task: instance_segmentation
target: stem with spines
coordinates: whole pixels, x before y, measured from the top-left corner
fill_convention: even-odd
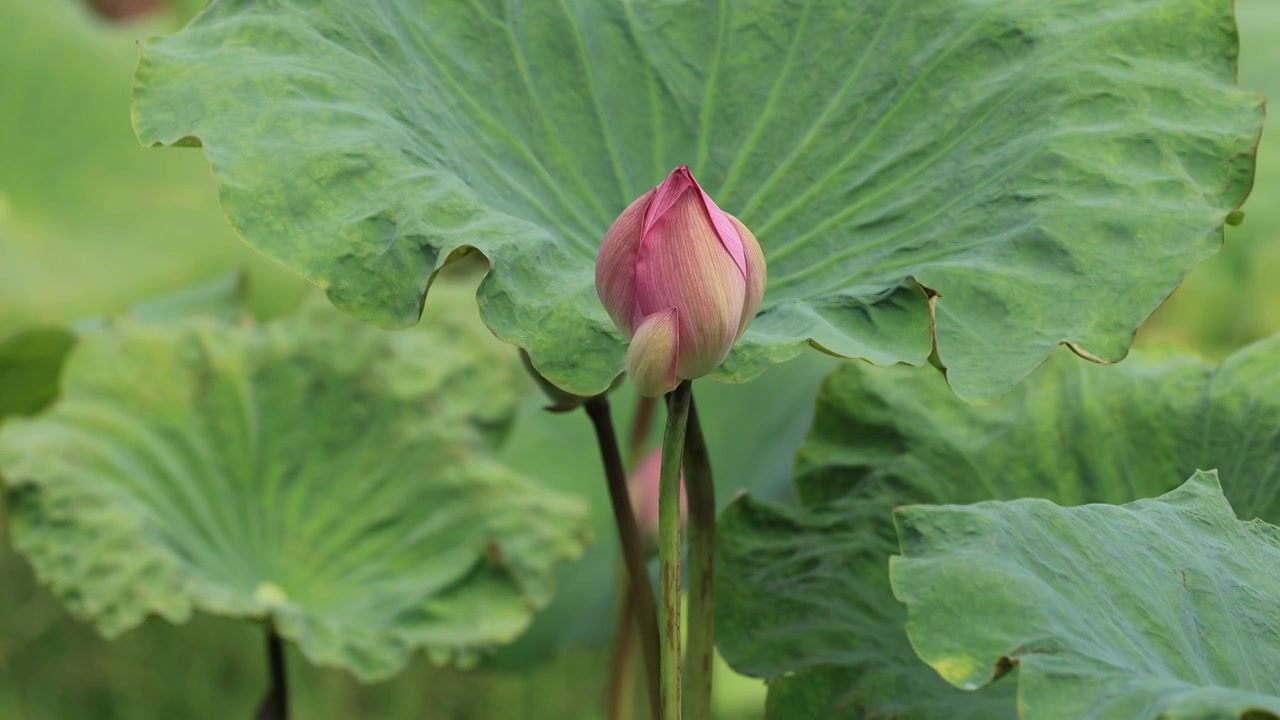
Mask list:
[[[683,380],[668,396],[668,416],[662,449],[659,497],[659,543],[661,590],[660,618],[661,630],[661,720],[681,720],[681,602],[680,569],[681,536],[680,529],[680,479],[691,394],[691,381]]]

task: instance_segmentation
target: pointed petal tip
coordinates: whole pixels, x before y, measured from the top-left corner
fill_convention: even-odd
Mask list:
[[[720,208],[698,182],[686,164],[679,164],[655,189],[655,194],[643,221],[642,235],[647,236],[655,224],[678,203],[692,201],[684,199],[688,190],[696,191],[695,199],[699,201],[707,219],[713,227],[723,246],[745,277],[747,272],[742,240],[729,215]]]
[[[675,206],[683,201],[686,194],[690,189],[700,189],[685,165],[680,165],[669,174],[659,185],[654,188],[652,198],[644,215],[642,227],[642,244],[656,223]]]
[[[659,184],[655,189],[659,196],[673,199],[691,187],[698,187],[696,180],[687,166],[682,164],[673,169]]]

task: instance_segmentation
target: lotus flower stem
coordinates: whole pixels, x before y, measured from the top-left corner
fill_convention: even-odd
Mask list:
[[[680,532],[680,480],[691,394],[691,382],[683,379],[668,396],[668,415],[662,450],[659,498],[659,543],[661,590],[661,720],[681,720],[681,607],[680,562],[681,543]]]
[[[629,580],[628,587],[638,629],[652,714],[656,718],[660,704],[660,661],[659,618],[639,532],[629,494],[626,476],[607,398],[602,395],[587,400],[584,407],[594,426],[604,467],[611,504]]]
[[[268,621],[266,628],[266,644],[268,668],[270,679],[270,687],[255,716],[255,720],[287,720],[289,714],[286,663],[283,642],[272,623]]]
[[[688,423],[683,457],[688,506],[688,591],[689,597],[685,684],[685,709],[688,717],[702,719],[710,717],[711,711],[715,632],[714,571],[716,504],[711,465],[705,441],[699,422],[695,401],[690,390]]]

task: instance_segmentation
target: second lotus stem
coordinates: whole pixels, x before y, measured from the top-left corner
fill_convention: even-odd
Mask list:
[[[645,617],[637,610],[625,556],[620,577],[620,595],[615,626],[615,640],[611,659],[607,692],[607,720],[630,720],[631,714],[629,687],[635,625],[639,624],[642,632],[651,632],[654,639],[653,663],[658,662],[656,604],[651,616]],[[629,433],[627,467],[634,473],[644,454],[654,418],[656,398],[642,396],[638,399]],[[657,671],[656,663],[653,667],[653,691],[657,692]],[[652,712],[657,714],[656,693],[651,704]],[[652,602],[652,587],[644,586],[643,591],[649,593]]]
[[[716,501],[710,459],[698,418],[696,404],[690,391],[686,439],[683,452],[684,472],[688,505],[688,620],[686,666],[683,691],[686,714],[692,720],[707,720],[711,712],[714,653],[714,572]]]
[[[631,601],[637,623],[651,709],[659,707],[661,661],[658,613],[654,603],[652,587],[640,542],[640,536],[627,488],[625,472],[608,401],[603,395],[587,400],[584,407],[594,426],[599,444],[616,525],[618,530]]]

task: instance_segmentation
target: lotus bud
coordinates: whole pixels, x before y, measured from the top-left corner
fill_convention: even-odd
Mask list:
[[[659,496],[661,473],[661,447],[647,454],[637,465],[628,478],[628,490],[637,524],[643,542],[650,548],[656,547],[658,534],[659,512]],[[680,496],[679,500],[680,526],[684,528],[687,511],[687,501],[683,469],[680,478]]]
[[[596,265],[596,290],[611,318],[630,339],[626,370],[642,395],[656,397],[674,389],[680,381],[704,376],[717,368],[754,317],[765,291],[766,271],[764,258],[756,238],[740,221],[719,209],[694,179],[688,168],[681,164],[656,188],[639,197],[619,215],[604,237]]]

